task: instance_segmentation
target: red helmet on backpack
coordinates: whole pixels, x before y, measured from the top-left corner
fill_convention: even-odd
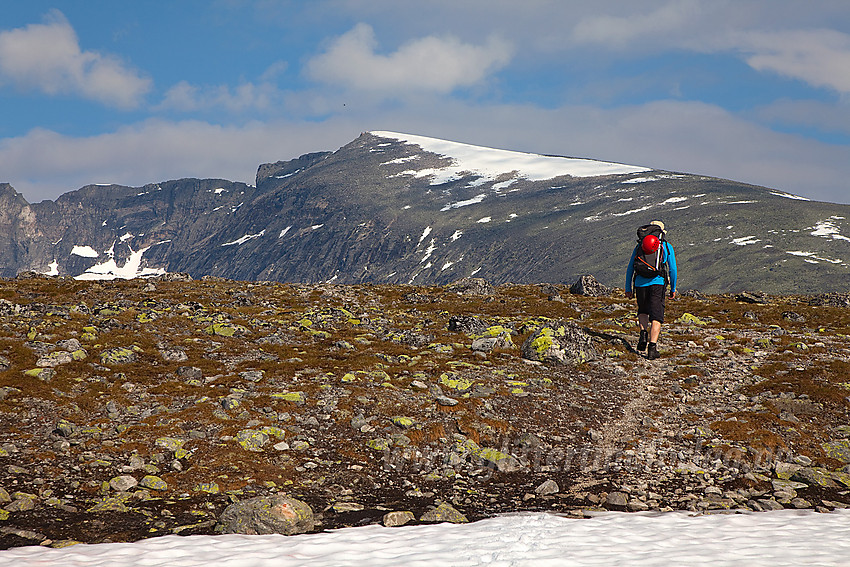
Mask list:
[[[660,239],[654,235],[651,234],[644,237],[641,243],[641,248],[645,254],[651,254],[657,251],[660,245]]]

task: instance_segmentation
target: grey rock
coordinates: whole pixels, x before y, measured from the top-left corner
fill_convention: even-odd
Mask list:
[[[495,291],[494,286],[481,278],[467,277],[461,279],[446,286],[446,290],[463,295],[478,295],[476,296],[492,295]]]
[[[138,481],[133,477],[129,475],[116,476],[109,481],[110,488],[117,492],[125,492],[138,485]]]
[[[312,509],[304,502],[282,495],[256,497],[232,504],[226,508],[219,519],[218,528],[220,532],[252,535],[273,534],[293,535],[311,531],[315,525],[315,519]]]
[[[73,358],[70,352],[64,351],[56,351],[40,356],[35,365],[42,368],[47,367],[54,367],[72,362]]]
[[[560,488],[556,481],[549,479],[545,481],[535,489],[535,493],[542,496],[554,494],[560,492]]]
[[[63,350],[71,352],[81,349],[82,345],[79,340],[75,338],[70,338],[72,339],[62,340],[56,343],[57,348]]]
[[[591,275],[582,275],[570,288],[570,294],[595,297],[610,295],[610,289],[599,282]]]
[[[398,527],[404,525],[416,519],[413,513],[409,511],[394,511],[388,513],[383,516],[383,525],[386,527]]]
[[[479,334],[486,330],[488,325],[476,317],[464,315],[454,315],[449,318],[448,326],[448,330],[452,332],[464,333],[470,335]]]
[[[758,499],[757,501],[761,506],[765,510],[780,510],[785,509],[783,505],[775,500],[771,499]]]
[[[160,354],[164,361],[169,362],[183,362],[188,360],[188,356],[184,350],[180,348],[174,347],[168,347],[164,348],[159,349]]]
[[[473,351],[484,352],[489,352],[504,342],[502,339],[495,337],[484,337],[473,340],[471,347]]]
[[[246,380],[253,382],[259,382],[263,379],[264,375],[264,371],[260,370],[252,370],[250,371],[246,371],[240,372],[240,377]]]
[[[628,502],[628,495],[622,492],[615,491],[608,494],[606,500],[606,504],[613,506],[623,507],[627,506]]]
[[[203,379],[203,373],[201,368],[189,366],[180,366],[177,370],[177,376],[183,379],[188,380],[199,380]]]

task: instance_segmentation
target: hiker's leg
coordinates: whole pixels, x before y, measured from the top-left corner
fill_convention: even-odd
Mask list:
[[[651,343],[657,343],[660,335],[662,325],[661,321],[653,320],[650,325],[649,339]]]
[[[646,313],[638,313],[638,320],[641,331],[649,330],[650,324],[649,315]]]

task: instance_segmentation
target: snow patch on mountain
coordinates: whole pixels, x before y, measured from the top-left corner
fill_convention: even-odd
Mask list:
[[[783,192],[775,191],[771,191],[770,194],[772,195],[790,199],[795,200],[810,201],[810,199],[796,195]]]
[[[131,251],[130,257],[126,261],[123,266],[118,266],[114,256],[114,242],[113,246],[106,252],[110,259],[106,261],[88,268],[85,272],[75,277],[78,280],[100,280],[131,279],[139,277],[144,277],[167,274],[166,270],[159,268],[149,268],[141,266],[144,253],[152,247],[149,246],[136,251]],[[156,244],[160,244],[171,241],[164,241]]]
[[[88,258],[95,258],[99,256],[98,252],[94,250],[91,246],[86,246],[74,245],[70,254]]]
[[[835,221],[840,220],[844,220],[844,217],[834,216],[818,223],[813,227],[806,228],[806,230],[811,230],[810,235],[835,240],[841,240],[850,241],[850,238],[847,237],[840,234],[840,230]]]
[[[220,246],[224,247],[225,246],[240,245],[252,239],[262,237],[265,233],[265,228],[260,233],[254,234],[248,234],[241,237],[233,241],[225,243]]]
[[[731,243],[736,245],[743,246],[754,244],[761,241],[755,236],[748,236],[732,239]]]
[[[521,179],[532,181],[542,181],[562,176],[585,177],[638,173],[651,171],[650,168],[586,159],[549,156],[489,148],[413,135],[382,131],[373,131],[373,135],[382,138],[394,139],[403,143],[419,146],[422,150],[451,158],[451,165],[441,168],[431,168],[419,170],[408,170],[397,175],[412,175],[419,178],[432,176],[431,185],[444,184],[470,174],[480,177],[479,184],[483,181],[499,181],[501,189]],[[499,179],[509,175],[511,180]]]
[[[806,262],[816,264],[820,261],[826,262],[834,264],[844,264],[843,260],[835,259],[831,259],[822,257],[812,252],[798,251],[788,251],[788,254],[795,255],[793,256],[803,257]]]

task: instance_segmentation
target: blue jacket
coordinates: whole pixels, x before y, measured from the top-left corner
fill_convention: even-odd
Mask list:
[[[638,249],[636,245],[627,266],[625,292],[633,292],[633,282],[635,287],[643,287],[653,285],[664,285],[664,278],[660,276],[649,278],[634,273],[634,262]],[[669,267],[669,282],[671,291],[677,291],[677,270],[674,249],[668,242],[664,242],[665,259]]]

